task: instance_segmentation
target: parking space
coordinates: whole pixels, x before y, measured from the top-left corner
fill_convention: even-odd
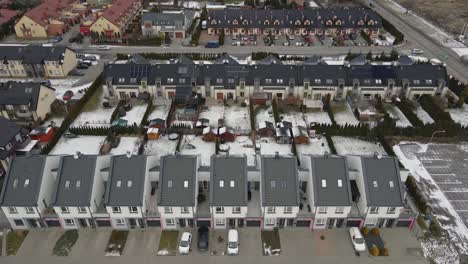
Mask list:
[[[82,229],[80,230],[78,239],[76,243],[73,247],[71,251],[70,257],[79,257],[85,255],[89,258],[90,257],[94,257],[98,258],[99,257],[104,256],[105,249],[109,240],[110,235],[113,229],[107,228],[100,228],[98,229]]]
[[[157,251],[159,243],[161,232],[161,228],[150,228],[146,229],[142,229],[130,230],[128,235],[127,240],[123,254],[127,256],[138,256],[149,253],[153,254]]]
[[[40,229],[30,230],[24,241],[21,246],[17,254],[19,256],[24,255],[29,256],[27,255],[44,256],[50,256],[57,240],[65,231],[65,230],[57,228],[51,228],[50,230]]]

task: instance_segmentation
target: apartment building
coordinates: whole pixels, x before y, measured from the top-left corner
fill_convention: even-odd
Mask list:
[[[313,229],[321,229],[339,227],[344,227],[352,206],[350,182],[348,175],[348,170],[345,158],[340,156],[334,156],[327,154],[323,156],[311,156],[305,159],[309,173],[309,189],[308,191],[311,208],[314,218]]]
[[[137,97],[142,93],[146,93],[155,98],[173,99],[177,93],[190,89],[204,97],[214,98],[220,100],[250,99],[261,98],[267,103],[275,98],[284,100],[294,98],[309,107],[320,106],[323,98],[342,100],[349,95],[357,96],[365,100],[379,96],[386,99],[391,99],[396,96],[407,97],[411,99],[418,98],[421,94],[444,95],[447,90],[447,75],[446,68],[441,65],[424,64],[402,65],[375,65],[369,64],[359,65],[348,63],[344,65],[325,65],[316,60],[307,60],[301,65],[286,65],[277,59],[269,57],[254,64],[242,64],[226,55],[217,60],[212,64],[195,63],[182,55],[169,63],[152,65],[147,63],[107,64],[104,71],[105,83],[105,90],[108,95],[119,98]]]
[[[93,216],[101,205],[104,199],[105,183],[100,171],[110,166],[110,156],[83,155],[78,153],[72,156],[62,156],[57,173],[58,180],[57,185],[52,201],[53,208],[56,213],[62,228],[69,229],[92,227],[96,226]]]
[[[128,155],[112,156],[107,185],[105,203],[106,210],[110,217],[111,221],[111,226],[116,229],[142,228],[146,226],[145,217],[151,206],[149,203],[152,202],[151,197],[151,186],[149,176],[149,170],[154,166],[157,161],[154,156],[136,155]]]
[[[77,65],[76,55],[75,51],[65,46],[51,46],[29,45],[27,46],[5,46],[0,49],[0,57],[2,61],[0,64],[0,77],[5,78],[65,78]]]
[[[55,100],[55,89],[41,83],[27,82],[18,82],[11,81],[4,83],[0,83],[0,116],[13,121],[19,124],[27,125],[45,120],[51,111],[51,105]]]
[[[373,36],[377,36],[382,28],[381,18],[376,12],[371,9],[365,8],[330,8],[326,9],[307,9],[303,10],[293,9],[235,9],[209,10],[207,21],[207,33],[220,35],[222,31],[227,35],[266,35],[270,34],[275,35],[341,35],[355,33],[359,34],[362,30]]]
[[[86,6],[79,1],[73,0],[47,0],[28,11],[16,22],[15,27],[16,37],[24,39],[44,39],[61,35],[68,31],[74,24],[79,23],[80,19],[87,15],[92,11]]]
[[[13,229],[21,229],[42,228],[47,226],[44,220],[43,215],[44,211],[48,208],[51,202],[52,195],[56,180],[53,170],[57,169],[59,162],[59,157],[55,156],[26,156],[22,157],[14,157],[11,162],[9,170],[4,182],[1,197],[1,207],[10,224]]]
[[[142,30],[142,35],[148,37],[161,36],[167,34],[170,39],[182,39],[186,38],[186,32],[189,28],[191,26],[194,14],[194,10],[181,10],[177,11],[165,11],[161,13],[149,12],[144,12],[142,16],[141,28]]]
[[[240,227],[244,226],[244,221],[247,215],[248,192],[247,187],[247,160],[246,156],[226,156],[214,155],[211,159],[210,194],[210,211],[213,219],[213,223],[212,227],[217,228],[236,227]]]
[[[21,148],[30,142],[30,139],[27,134],[27,131],[23,130],[20,126],[12,121],[0,116],[0,178],[3,178],[6,174],[11,158],[16,155],[16,150]]]
[[[158,210],[160,214],[161,224],[161,228],[172,229],[182,227],[194,227],[194,216],[197,210],[198,184],[198,180],[197,176],[200,162],[198,156],[176,155],[166,156],[161,157],[160,166],[160,176],[158,198]]]
[[[102,40],[108,42],[122,42],[126,37],[128,27],[136,16],[141,12],[142,8],[141,0],[116,0],[104,10],[101,16],[96,19],[94,23],[90,27],[91,35],[94,41]]]
[[[295,220],[299,211],[300,200],[299,197],[299,185],[297,159],[292,156],[279,156],[278,154],[274,156],[261,156],[261,173],[260,196],[260,201],[263,223],[262,227],[265,229],[271,229],[277,227],[291,227],[295,225]]]

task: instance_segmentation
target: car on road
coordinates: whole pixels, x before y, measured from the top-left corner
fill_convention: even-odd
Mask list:
[[[100,50],[110,50],[111,48],[110,47],[105,45],[100,45],[102,46],[98,46],[97,49]]]
[[[294,40],[294,35],[287,35],[289,40]]]
[[[357,251],[359,252],[364,251],[366,250],[366,246],[365,241],[358,227],[351,227],[349,231],[351,240],[353,245],[353,248]]]
[[[198,229],[198,240],[197,244],[198,248],[200,251],[204,251],[208,250],[209,242],[209,231],[208,227],[203,226],[199,228]]]
[[[241,42],[239,41],[235,41],[237,42],[233,42],[232,45],[233,46],[241,46]]]
[[[237,40],[237,35],[232,35],[232,40]]]
[[[62,41],[63,39],[63,37],[61,36],[56,36],[56,37],[52,39],[53,44],[54,43],[58,43]]]
[[[421,50],[416,48],[413,48],[411,51],[412,54],[422,54],[425,52]]]
[[[228,235],[227,252],[228,255],[237,255],[239,252],[239,241],[238,232],[236,229],[232,229],[228,231]]]
[[[183,232],[179,242],[179,253],[182,254],[187,254],[191,251],[190,250],[192,239],[192,234],[188,232]]]
[[[89,67],[90,66],[84,63],[80,63],[77,65],[77,69],[88,69]]]
[[[69,90],[68,90],[64,93],[63,98],[63,100],[70,100],[73,96],[74,95],[73,91]]]

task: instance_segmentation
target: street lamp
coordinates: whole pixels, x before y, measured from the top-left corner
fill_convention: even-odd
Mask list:
[[[439,133],[443,133],[447,132],[444,130],[440,130],[442,131],[435,131],[432,135],[430,139],[429,144],[431,143],[433,138],[435,134]]]

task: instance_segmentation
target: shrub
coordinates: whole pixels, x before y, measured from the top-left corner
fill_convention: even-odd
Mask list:
[[[380,232],[379,228],[372,228],[370,232],[374,235],[376,236],[380,236]]]
[[[363,235],[367,235],[369,232],[369,231],[368,227],[363,227],[362,229],[361,227],[361,232]]]
[[[440,237],[442,234],[442,229],[439,224],[435,219],[433,219],[430,224],[429,229],[430,230],[432,235],[436,237]]]
[[[387,248],[385,247],[384,247],[380,249],[380,255],[383,256],[389,256],[389,252]]]
[[[378,247],[374,245],[369,249],[371,255],[374,256],[378,256],[380,255],[380,251]]]

